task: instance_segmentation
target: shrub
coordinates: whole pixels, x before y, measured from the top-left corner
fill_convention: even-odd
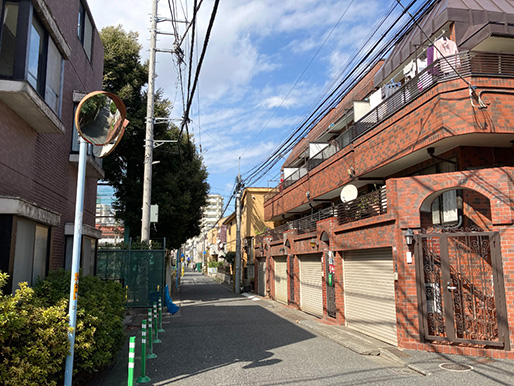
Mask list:
[[[210,268],[217,268],[218,266],[218,262],[216,261],[209,261],[208,266]]]
[[[121,285],[115,282],[105,282],[96,277],[80,275],[79,282],[76,332],[74,354],[74,374],[79,378],[85,378],[111,363],[114,359],[124,340],[123,321],[125,310],[125,292]],[[36,286],[35,291],[45,305],[50,307],[69,298],[70,272],[61,270],[53,272],[43,281]]]
[[[55,385],[62,382],[64,362],[69,349],[67,334],[68,323],[67,318],[67,302],[63,300],[56,301],[52,306],[46,307],[35,294],[33,289],[29,288],[26,283],[22,283],[14,295],[4,295],[1,289],[5,285],[8,275],[0,272],[0,385]]]

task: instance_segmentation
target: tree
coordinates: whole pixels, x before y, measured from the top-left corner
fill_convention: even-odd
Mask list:
[[[122,220],[126,228],[130,230],[131,237],[139,238],[141,227],[143,183],[146,101],[146,94],[144,87],[148,78],[148,63],[142,64],[140,54],[141,46],[137,41],[137,33],[124,31],[121,26],[104,28],[100,33],[105,52],[103,89],[118,95],[127,106],[127,118],[130,123],[122,140],[113,153],[104,159],[105,179],[114,187],[116,200],[113,205],[118,219]],[[190,139],[185,134],[179,139],[179,131],[176,126],[164,123],[154,125],[154,138],[164,140],[179,140],[178,144],[165,144],[155,149],[153,159],[161,162],[153,168],[152,185],[152,203],[159,205],[159,221],[151,230],[151,238],[166,238],[168,248],[177,248],[188,239],[200,234],[200,221],[208,193],[207,172],[201,156]],[[154,108],[156,117],[168,117],[170,112],[170,102],[162,97],[162,90],[158,90],[155,97]]]

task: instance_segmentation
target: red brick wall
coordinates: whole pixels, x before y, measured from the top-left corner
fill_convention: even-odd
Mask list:
[[[456,136],[476,134],[472,142],[478,146],[483,144],[483,139],[496,134],[505,133],[514,134],[514,126],[509,122],[514,116],[514,106],[511,95],[491,92],[484,94],[484,99],[493,102],[486,111],[471,107],[468,89],[460,79],[438,85],[408,104],[404,108],[325,162],[309,172],[309,174],[265,203],[265,218],[270,219],[308,202],[304,192],[310,191],[312,199],[352,181],[347,171],[349,167],[353,167],[358,177],[417,151],[422,151],[426,161],[430,158],[424,149],[431,146],[437,147],[439,141]],[[481,150],[481,157],[491,162],[510,166],[514,161],[509,149]],[[463,160],[464,166],[485,166],[479,164],[481,160],[468,151]],[[496,88],[514,89],[514,80],[506,79],[494,80]],[[473,78],[477,83],[491,87],[492,79]]]
[[[65,3],[59,0],[47,0],[48,7],[71,50],[70,59],[64,61],[64,66],[61,121],[66,125],[65,134],[38,134],[2,102],[0,102],[0,155],[0,195],[18,196],[61,215],[61,224],[53,229],[50,262],[50,269],[64,267],[65,243],[64,224],[74,221],[77,178],[77,166],[69,162],[72,141],[73,121],[73,90],[87,92],[102,89],[103,49],[98,33],[94,32],[92,63],[88,60],[77,36],[77,17],[80,2],[77,0]],[[86,179],[83,223],[92,227],[95,225],[96,198],[96,179]]]
[[[334,251],[336,270],[334,281],[336,289],[336,322],[341,324],[345,323],[344,314],[344,277],[342,253],[346,250],[354,250],[383,247],[391,247],[393,257],[393,265],[399,275],[395,284],[398,342],[400,347],[450,353],[461,353],[471,355],[487,355],[493,357],[514,358],[514,215],[514,205],[512,199],[514,195],[514,168],[506,167],[400,178],[387,180],[388,214],[340,225],[335,217],[318,222],[316,233],[297,235],[295,231],[288,231],[287,238],[291,246],[287,253],[295,255],[295,301],[293,305],[299,308],[300,302],[299,266],[297,257],[301,254],[323,252],[326,259],[326,251],[330,250]],[[420,211],[424,204],[429,203],[444,190],[453,188],[463,188],[463,210],[465,217],[477,224],[482,223],[486,229],[499,232],[501,239],[501,251],[505,281],[506,302],[510,332],[511,351],[486,349],[475,346],[421,343],[418,315],[418,296],[416,284],[416,255],[415,246],[408,247],[405,242],[404,233],[409,226],[417,232],[424,218],[423,226],[427,227],[431,225],[431,216]],[[271,253],[277,253],[285,240],[277,240]],[[323,304],[326,308],[326,285],[323,283]],[[412,252],[413,262],[407,263],[406,256],[407,252]],[[325,232],[330,242],[326,243],[320,239]],[[319,244],[313,249],[310,243],[313,238]]]

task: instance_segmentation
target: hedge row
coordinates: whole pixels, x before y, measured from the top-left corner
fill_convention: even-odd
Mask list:
[[[65,358],[69,350],[67,333],[68,329],[68,304],[71,273],[61,270],[53,272],[45,279],[39,282],[33,289],[22,283],[14,295],[4,294],[1,290],[9,277],[0,271],[0,385],[50,385],[63,384]],[[120,284],[112,282],[104,282],[95,277],[81,275],[79,279],[77,318],[74,358],[74,379],[79,383],[113,361],[124,340],[123,323],[125,308],[125,293]]]

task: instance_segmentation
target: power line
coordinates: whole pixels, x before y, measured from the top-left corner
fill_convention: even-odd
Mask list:
[[[350,2],[330,31],[325,38],[322,44],[318,48],[312,57],[307,65],[299,76],[294,83],[286,95],[281,102],[279,106],[276,107],[271,116],[264,125],[259,132],[255,137],[256,139],[260,135],[274,117],[278,110],[283,104],[297,85],[300,80],[304,75],[328,40],[331,36],[337,26],[338,26],[342,19],[346,14],[351,5],[353,4],[354,0],[351,0]],[[243,152],[240,156],[241,158],[251,146],[250,144]]]
[[[379,60],[404,36],[406,32],[412,28],[413,23],[409,20],[394,32],[391,32],[395,35],[381,47],[376,54],[372,55],[373,51],[379,46],[386,36],[391,34],[390,29],[380,37],[380,38],[367,52],[346,76],[345,81],[341,82],[318,106],[309,116],[300,127],[298,127],[280,147],[263,163],[251,169],[245,180],[249,180],[248,185],[259,179],[271,169],[280,159],[280,153],[291,150],[306,133],[319,122],[329,109],[333,107],[336,102],[360,81]],[[419,17],[426,14],[436,0],[431,1],[426,1],[417,11],[415,16]],[[413,0],[396,19],[391,28],[399,23],[408,9],[412,7],[417,1]],[[360,73],[356,73],[359,69]]]

